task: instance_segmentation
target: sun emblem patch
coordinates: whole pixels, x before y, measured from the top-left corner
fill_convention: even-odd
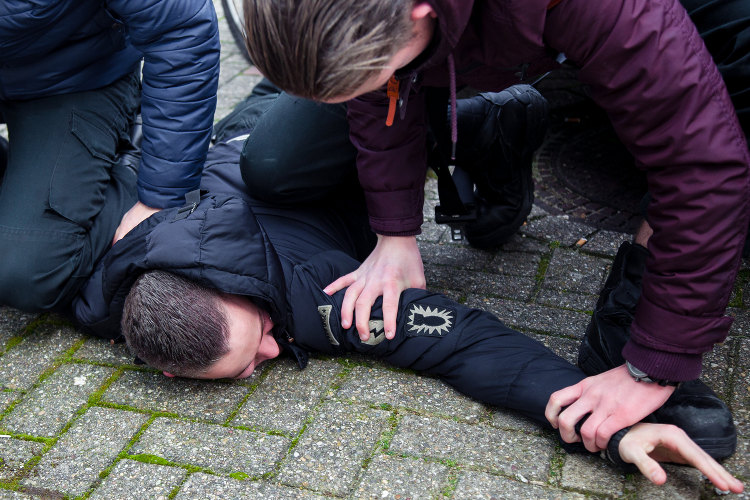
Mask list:
[[[408,313],[408,319],[405,332],[407,337],[424,336],[442,337],[449,333],[453,329],[455,321],[455,310],[450,308],[416,304],[411,304]]]

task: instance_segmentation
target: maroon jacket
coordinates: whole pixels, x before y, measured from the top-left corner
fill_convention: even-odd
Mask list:
[[[688,16],[677,0],[564,0],[549,9],[549,0],[427,0],[438,14],[438,26],[433,44],[411,66],[399,71],[401,106],[392,127],[385,127],[388,100],[384,89],[348,102],[351,139],[358,149],[359,178],[366,192],[372,229],[383,235],[415,235],[421,230],[425,163],[426,110],[422,86],[448,86],[450,80],[482,90],[499,90],[556,66],[555,58],[561,53],[580,68],[580,79],[591,87],[594,100],[607,111],[619,136],[647,174],[652,201],[647,214],[655,233],[649,243],[650,256],[630,340],[622,353],[629,361],[652,376],[680,381],[695,378],[700,374],[702,354],[726,337],[732,320],[724,315],[735,278],[748,223],[750,182],[750,155],[723,81]],[[448,72],[447,55],[455,59],[455,75]]]

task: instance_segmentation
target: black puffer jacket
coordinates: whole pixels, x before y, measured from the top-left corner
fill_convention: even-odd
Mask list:
[[[325,352],[333,355],[356,352],[380,358],[398,366],[438,376],[466,394],[491,404],[517,409],[546,425],[543,412],[550,393],[584,379],[579,370],[537,342],[510,329],[489,313],[465,307],[439,294],[413,288],[402,293],[396,337],[385,341],[380,300],[374,305],[370,323],[371,335],[369,342],[361,342],[355,328],[343,329],[339,320],[344,291],[328,296],[322,289],[333,280],[357,268],[375,242],[367,226],[363,200],[337,200],[332,205],[301,208],[272,207],[256,202],[243,193],[238,163],[241,140],[219,144],[210,151],[202,186],[208,191],[193,210],[170,209],[158,213],[142,223],[111,249],[74,303],[76,317],[85,329],[105,338],[117,338],[124,299],[137,276],[148,269],[163,269],[225,292],[249,296],[271,313],[278,342],[293,353],[303,368],[309,352]]]

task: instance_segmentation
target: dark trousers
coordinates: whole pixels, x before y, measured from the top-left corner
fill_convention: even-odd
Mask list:
[[[134,74],[101,89],[24,101],[0,101],[0,114],[8,125],[9,143],[8,161],[0,192],[0,303],[28,311],[64,309],[91,272],[96,262],[108,248],[123,215],[136,201],[136,173],[130,168],[116,164],[117,151],[128,139],[129,125],[137,114],[140,92],[139,77]]]
[[[252,130],[245,142],[240,162],[242,176],[249,192],[254,198],[278,205],[308,204],[330,199],[338,193],[344,193],[352,189],[359,190],[355,161],[356,150],[349,140],[349,130],[346,118],[346,108],[344,104],[323,104],[291,96],[280,91],[264,79],[246,100],[215,127],[217,141],[232,135],[243,128]],[[268,100],[268,104],[258,105],[264,100]]]

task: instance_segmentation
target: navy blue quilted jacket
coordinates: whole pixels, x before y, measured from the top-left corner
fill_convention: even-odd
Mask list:
[[[141,104],[144,126],[143,153],[138,182],[138,199],[149,206],[162,208],[182,203],[185,193],[198,187],[213,124],[219,68],[219,42],[217,18],[211,0],[1,0],[0,5],[0,100],[22,100],[101,88],[134,71],[143,59],[143,87]]]

